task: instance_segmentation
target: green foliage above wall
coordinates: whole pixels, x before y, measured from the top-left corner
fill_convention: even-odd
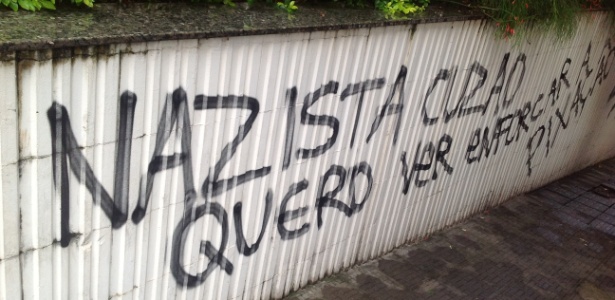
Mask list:
[[[251,6],[257,2],[267,3],[289,14],[301,15],[301,5],[337,5],[343,7],[374,9],[380,10],[386,18],[394,19],[405,18],[412,18],[414,14],[422,13],[431,3],[439,2],[448,6],[455,5],[478,9],[494,22],[500,36],[505,39],[514,38],[518,40],[524,35],[527,28],[534,28],[555,33],[558,38],[570,37],[576,29],[577,21],[580,12],[584,10],[611,9],[615,8],[615,0],[178,0],[184,2],[197,2],[224,5],[230,7],[236,7],[235,1],[245,3],[243,7]],[[72,4],[86,8],[94,6],[94,0],[56,0],[35,0],[0,0],[2,5],[15,11],[19,10],[38,11],[42,9],[55,10],[57,4]],[[100,0],[100,2],[124,4],[134,2],[176,2],[177,0]]]

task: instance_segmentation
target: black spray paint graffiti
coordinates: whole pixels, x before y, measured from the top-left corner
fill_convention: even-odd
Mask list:
[[[201,195],[205,200],[205,204],[195,205],[198,196],[194,184],[191,153],[192,134],[186,93],[181,87],[167,97],[158,123],[155,147],[145,175],[141,177],[137,203],[131,218],[133,223],[139,224],[146,215],[156,175],[165,170],[182,166],[185,197],[185,211],[173,234],[171,257],[171,271],[178,283],[190,287],[201,284],[218,267],[229,275],[233,273],[233,264],[224,256],[229,236],[229,220],[227,211],[212,199],[244,183],[267,176],[271,171],[271,166],[266,166],[224,179],[219,178],[223,169],[234,156],[241,144],[249,133],[259,113],[259,103],[257,99],[246,96],[212,96],[196,95],[194,102],[194,110],[231,109],[244,109],[250,112],[244,124],[240,125],[233,140],[224,146],[214,167],[201,185]],[[61,223],[61,245],[67,248],[73,235],[70,231],[69,182],[68,165],[79,182],[86,186],[95,204],[99,204],[115,229],[123,226],[128,218],[131,147],[133,127],[137,97],[134,93],[127,91],[120,96],[114,187],[114,199],[109,195],[81,151],[70,124],[70,118],[64,105],[54,102],[48,113],[52,137],[53,169],[56,188],[60,189],[62,218]],[[335,208],[348,217],[360,212],[369,198],[373,184],[372,167],[364,160],[348,169],[334,164],[320,179],[315,207],[317,211],[318,230],[323,226],[323,209],[327,207]],[[188,232],[191,226],[205,216],[212,216],[220,226],[222,239],[217,247],[209,241],[202,241],[198,251],[210,260],[205,270],[196,274],[187,272],[181,263]],[[332,116],[310,114],[308,109],[325,95],[338,93],[339,83],[332,81],[306,96],[301,115],[301,124],[311,126],[326,126],[332,129],[332,135],[322,144],[312,149],[298,147],[296,159],[309,159],[324,154],[336,143],[339,129],[339,120]],[[287,210],[289,202],[309,186],[309,181],[305,179],[291,185],[281,201],[280,212],[276,220],[278,232],[283,240],[298,238],[309,231],[311,224],[305,223],[298,229],[288,229],[286,223],[306,215],[309,208],[305,207],[294,210]],[[255,243],[249,245],[243,232],[242,203],[238,201],[232,209],[237,249],[242,255],[249,256],[257,251],[266,231],[273,208],[274,192],[270,189],[266,196],[261,229]],[[407,71],[403,66],[389,95],[377,113],[366,141],[367,144],[386,117],[403,112],[403,87]],[[342,93],[341,101],[358,94],[358,107],[354,123],[351,144],[352,148],[361,116],[361,109],[366,91],[384,88],[385,78],[380,78],[348,85]],[[294,87],[287,91],[288,121],[282,170],[288,168],[291,159],[295,121],[294,110],[298,90]],[[174,130],[181,141],[181,152],[170,155],[162,154]],[[339,176],[338,185],[331,191],[325,191],[325,185],[332,176]],[[347,176],[349,205],[336,197],[346,184]],[[362,197],[357,194],[357,180],[363,176],[365,188]],[[400,92],[400,103],[392,104],[395,94]],[[397,116],[396,137],[402,117]]]
[[[503,117],[496,118],[496,122],[490,133],[490,127],[477,128],[473,133],[468,144],[466,154],[466,162],[469,164],[476,162],[480,162],[483,157],[487,158],[491,155],[496,155],[500,146],[500,141],[503,140],[503,146],[507,146],[514,142],[518,141],[522,133],[527,133],[529,129],[526,120],[532,108],[526,104],[522,109],[518,109],[514,112]]]
[[[197,192],[193,176],[191,123],[186,92],[179,88],[166,97],[159,120],[154,150],[146,172],[140,178],[138,197],[131,219],[136,225],[145,218],[157,173],[181,166],[185,194],[183,215],[173,232],[170,269],[177,283],[190,287],[201,284],[218,268],[230,276],[233,272],[234,265],[225,255],[229,241],[230,225],[234,228],[236,249],[241,255],[250,256],[257,252],[271,221],[282,240],[296,239],[307,234],[313,226],[306,218],[311,208],[315,210],[317,230],[324,228],[328,211],[339,211],[348,218],[361,212],[370,197],[374,182],[372,166],[364,160],[351,166],[331,165],[315,184],[304,178],[290,184],[283,195],[275,195],[272,189],[268,189],[263,199],[250,201],[264,201],[259,234],[250,244],[245,237],[243,202],[237,202],[230,213],[214,199],[248,182],[264,178],[271,174],[272,166],[266,165],[224,178],[220,177],[248,136],[260,113],[259,100],[248,96],[195,96],[193,104],[195,111],[222,110],[247,110],[248,116],[230,142],[223,146],[216,161]],[[570,126],[572,118],[578,118],[595,87],[604,83],[615,60],[615,48],[607,41],[596,67],[590,68],[591,44],[588,49],[576,80],[572,81],[569,72],[572,62],[569,58],[563,64],[560,75],[553,80],[548,96],[541,94],[517,108],[510,108],[521,88],[526,70],[526,54],[520,53],[513,62],[509,53],[505,54],[486,98],[481,100],[477,95],[489,78],[489,70],[475,61],[464,72],[458,66],[440,70],[427,89],[419,116],[426,127],[440,123],[446,124],[454,119],[480,113],[483,118],[493,106],[495,124],[474,129],[464,149],[466,164],[474,164],[493,156],[502,148],[519,141],[522,136],[528,135],[528,176],[531,175],[532,162],[540,146],[544,146],[548,154],[560,129],[564,130]],[[296,86],[286,90],[286,116],[281,171],[287,170],[294,161],[309,160],[323,155],[334,148],[340,135],[341,123],[336,116],[310,111],[318,103],[331,103],[340,90],[340,102],[355,96],[356,110],[352,122],[349,145],[352,149],[361,139],[370,144],[384,121],[395,122],[392,145],[396,145],[404,113],[407,67],[401,66],[400,71],[382,103],[372,115],[368,135],[359,138],[357,129],[363,117],[366,94],[385,88],[385,77],[347,84],[342,91],[338,81],[330,81],[305,95],[300,114],[296,116],[298,94]],[[71,127],[70,119],[66,107],[54,102],[48,111],[52,140],[54,183],[59,192],[61,207],[61,246],[67,247],[74,234],[70,230],[69,168],[79,183],[85,185],[94,203],[100,206],[115,229],[127,223],[129,212],[129,187],[132,137],[137,97],[134,93],[127,91],[120,95],[113,198],[107,191],[96,176],[83,154]],[[454,138],[443,133],[439,140],[419,142],[411,158],[405,150],[400,153],[402,192],[407,195],[412,185],[421,188],[445,174],[452,175],[455,163],[450,160]],[[209,260],[205,269],[194,272],[186,269],[182,262],[190,230],[198,221],[211,217],[219,227],[222,239],[214,245],[211,241],[201,241],[198,245],[199,252]],[[294,136],[296,131],[321,126],[331,132],[312,147],[298,146]],[[317,190],[314,205],[290,209],[293,200],[300,199],[310,187]],[[181,151],[170,155],[162,155],[174,131],[181,144]],[[549,120],[530,133],[530,125],[546,112],[549,106],[556,107]],[[457,77],[463,72],[465,76],[460,89],[454,89]],[[606,101],[615,100],[615,87]],[[460,95],[453,97],[452,90],[461,90]],[[592,75],[594,80],[592,85],[586,84]],[[281,203],[275,211],[274,203]],[[270,216],[277,210],[277,216]]]
[[[454,119],[477,113],[484,117],[489,107],[493,107],[495,121],[493,125],[476,128],[471,134],[466,147],[465,160],[467,164],[475,164],[496,155],[499,150],[519,141],[522,136],[528,135],[528,156],[527,163],[528,177],[532,172],[532,163],[539,148],[544,145],[546,157],[553,146],[560,130],[568,129],[573,119],[578,119],[582,113],[588,98],[592,95],[595,88],[603,83],[615,63],[615,47],[611,47],[611,41],[607,39],[595,67],[591,69],[591,43],[589,44],[575,81],[569,73],[572,63],[572,59],[566,59],[561,69],[559,76],[553,79],[548,95],[540,94],[532,101],[528,101],[511,111],[510,107],[521,88],[526,70],[527,56],[521,52],[513,62],[510,61],[510,53],[506,53],[501,62],[498,73],[487,97],[483,100],[476,97],[478,91],[484,87],[490,72],[477,61],[468,66],[458,97],[452,95],[459,70],[457,66],[440,70],[430,84],[423,99],[421,113],[423,124],[427,127],[441,122],[446,124]],[[438,179],[436,166],[439,161],[449,176],[453,169],[452,164],[443,157],[451,150],[452,137],[445,135],[448,139],[441,139],[437,148],[433,142],[429,142],[424,146],[419,142],[411,165],[406,151],[401,152],[402,176],[403,184],[402,193],[408,194],[412,181],[417,188],[425,186],[430,180]],[[530,132],[530,124],[536,122],[550,107],[554,107],[554,112],[545,124],[539,125],[535,131]],[[429,170],[434,170],[429,177],[421,178],[420,173]],[[606,100],[609,102],[615,99],[615,86]],[[615,102],[610,108],[609,117],[615,109]],[[436,98],[437,90],[440,96]],[[588,83],[593,78],[593,83]]]
[[[452,91],[457,79],[458,67],[455,66],[449,69],[441,69],[433,80],[427,91],[423,100],[422,111],[423,123],[428,126],[433,125],[442,120],[446,123],[450,122],[453,118],[459,118],[479,112],[484,115],[493,100],[495,103],[494,115],[501,109],[508,108],[513,101],[520,88],[524,78],[526,66],[526,55],[522,53],[518,55],[509,73],[507,72],[510,53],[506,53],[503,58],[495,83],[492,87],[488,98],[480,104],[472,103],[477,93],[484,85],[488,77],[488,70],[477,61],[471,64],[467,72],[460,95],[453,107],[451,109],[451,101]],[[444,94],[443,99],[433,99],[434,91],[444,83]],[[477,77],[475,84],[468,92],[469,86],[474,77]],[[440,104],[430,105],[432,102],[440,100]],[[441,113],[441,117],[437,115]]]
[[[140,222],[144,217],[148,206],[154,182],[154,177],[156,173],[182,165],[183,165],[184,187],[186,195],[195,193],[193,182],[193,176],[191,156],[191,131],[186,92],[183,89],[179,88],[166,98],[157,129],[158,134],[156,140],[153,156],[148,166],[147,175],[144,180],[142,176],[140,185],[141,189],[139,195],[143,195],[142,190],[145,185],[145,197],[139,197],[136,207],[132,215],[132,221],[136,224]],[[181,133],[181,146],[182,152],[167,156],[162,155],[163,150],[169,139],[174,128]],[[190,200],[194,202],[194,196],[190,197],[186,196],[186,201]]]
[[[317,209],[317,216],[318,228],[322,227],[323,222],[322,217],[322,211],[324,207],[332,207],[337,209],[342,212],[348,217],[361,211],[370,194],[373,183],[372,170],[370,165],[365,162],[361,162],[350,170],[349,196],[351,200],[350,206],[335,198],[337,194],[341,191],[346,181],[346,177],[348,173],[344,167],[337,165],[332,165],[330,168],[321,179],[318,190]],[[355,191],[355,180],[360,173],[362,173],[366,176],[368,183],[366,192],[361,202],[357,203]],[[338,184],[333,190],[326,193],[324,193],[324,187],[331,176],[335,176],[339,177]]]
[[[456,66],[446,69],[440,69],[428,88],[422,102],[421,113],[422,121],[425,126],[431,126],[443,121],[444,125],[456,118],[460,118],[477,113],[485,115],[491,103],[495,102],[494,115],[510,106],[518,92],[523,81],[526,69],[526,54],[520,53],[512,64],[509,64],[510,53],[506,53],[503,57],[494,83],[487,98],[481,101],[475,96],[484,87],[489,75],[489,71],[477,61],[473,62],[466,71],[459,96],[454,98],[452,94],[460,68]],[[446,156],[452,149],[453,137],[445,133],[435,145],[433,141],[418,142],[411,165],[406,151],[402,151],[400,159],[402,166],[401,176],[403,181],[402,194],[408,194],[412,183],[418,188],[424,187],[431,181],[438,180],[438,163],[447,174],[451,175],[454,168]],[[480,161],[481,157],[497,153],[501,137],[505,146],[519,139],[521,130],[527,131],[528,127],[525,120],[529,113],[528,108],[524,107],[511,114],[498,118],[495,127],[490,131],[489,127],[476,129],[467,148],[466,157],[467,164]],[[442,98],[435,99],[437,89],[441,89]],[[433,170],[428,176],[423,178],[421,174],[429,170]]]
[[[350,147],[353,148],[357,129],[361,115],[365,93],[366,92],[372,90],[380,89],[384,86],[385,82],[385,78],[380,78],[372,80],[367,80],[363,82],[355,84],[349,84],[344,90],[341,95],[341,100],[342,102],[349,97],[356,94],[359,94],[357,105],[357,110],[356,114],[352,133],[351,138]]]
[[[114,182],[114,201],[96,177],[92,169],[79,149],[80,148],[73,133],[66,108],[55,101],[47,113],[50,124],[52,139],[52,150],[53,170],[55,185],[60,187],[61,211],[61,245],[67,247],[71,237],[68,220],[70,213],[68,164],[80,183],[84,184],[92,196],[94,203],[98,204],[111,222],[113,228],[122,227],[128,218],[128,195],[129,187],[128,182],[130,175],[130,154],[132,139],[132,129],[137,98],[135,94],[129,92],[125,92],[121,95],[119,104],[120,110],[119,116],[118,143],[116,152],[115,167],[117,175]]]
[[[423,147],[421,141],[417,146],[414,157],[414,161],[411,168],[409,166],[406,158],[407,154],[404,150],[401,155],[401,161],[403,166],[401,175],[404,183],[402,193],[407,194],[413,179],[416,187],[423,187],[431,180],[436,180],[438,177],[437,168],[437,164],[440,163],[447,174],[452,174],[453,168],[446,159],[446,156],[451,149],[453,140],[451,136],[444,134],[438,142],[438,146],[436,147],[433,142],[428,142]],[[421,172],[427,171],[433,169],[431,176],[426,179],[421,179]]]
[[[259,113],[259,102],[255,98],[234,96],[220,97],[216,96],[212,97],[207,97],[200,95],[196,97],[194,104],[195,110],[212,109],[246,109],[250,111],[250,114],[244,125],[239,126],[238,131],[232,142],[226,145],[222,151],[220,158],[216,163],[213,174],[209,175],[203,184],[201,190],[202,194],[212,197],[218,196],[223,192],[231,189],[248,181],[268,175],[271,170],[270,166],[259,168],[261,169],[247,171],[246,173],[228,179],[220,180],[219,176],[223,168],[235,154],[240,144],[245,138],[250,131]]]
[[[336,117],[325,115],[314,115],[308,112],[309,108],[323,97],[329,95],[337,94],[339,87],[339,83],[335,81],[330,81],[313,92],[306,95],[304,101],[301,113],[301,124],[305,125],[328,126],[332,131],[332,133],[325,143],[320,145],[313,149],[309,149],[299,148],[296,153],[297,159],[305,159],[320,156],[333,147],[337,140],[340,122]],[[401,116],[403,109],[403,94],[407,72],[406,66],[401,66],[399,73],[393,86],[383,105],[379,109],[374,119],[369,133],[366,139],[366,143],[369,143],[373,136],[377,132],[385,118],[392,115],[398,115],[396,119],[396,125],[393,140],[393,146],[396,143],[402,121]],[[358,94],[358,105],[351,137],[350,147],[353,148],[356,135],[356,131],[360,120],[365,93],[368,91],[381,89],[385,83],[385,78],[379,78],[354,84],[349,84],[342,93],[340,99],[342,102],[349,97]],[[297,88],[290,88],[286,94],[287,114],[286,132],[283,155],[283,161],[282,170],[286,170],[290,166],[294,139],[295,129],[295,110],[297,98]],[[392,103],[397,93],[398,95],[398,103]]]
[[[569,73],[570,68],[573,62],[569,57],[564,62],[559,76],[552,81],[548,96],[545,100],[544,94],[540,94],[535,102],[531,104],[531,121],[535,120],[546,111],[548,107],[555,107],[554,113],[548,117],[547,122],[539,126],[531,135],[527,144],[528,155],[526,163],[528,177],[532,174],[536,156],[540,147],[544,145],[544,158],[548,156],[556,141],[559,132],[570,127],[572,121],[579,119],[583,112],[587,100],[593,94],[596,87],[601,85],[608,76],[611,69],[615,64],[615,47],[611,46],[611,41],[607,40],[600,53],[599,58],[594,67],[590,69],[590,64],[592,53],[592,43],[589,44],[574,83],[572,83]],[[615,87],[607,98],[607,102],[611,101],[615,95]],[[535,113],[537,107],[540,102],[544,102],[541,109]],[[608,117],[615,108],[614,105],[608,113]]]

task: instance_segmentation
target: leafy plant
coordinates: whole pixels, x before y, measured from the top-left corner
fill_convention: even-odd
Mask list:
[[[546,31],[553,31],[559,38],[571,36],[576,28],[577,22],[577,14],[581,9],[580,0],[514,0],[510,1],[494,0],[480,0],[480,3],[486,15],[490,17],[495,21],[502,36],[506,38],[513,36],[517,33],[523,33],[527,24],[541,28]]]
[[[223,0],[223,4],[230,7],[236,7],[236,4],[231,0]]]
[[[284,0],[284,2],[276,2],[276,6],[280,9],[284,10],[285,11],[289,14],[291,14],[295,12],[298,8],[298,6],[296,5],[294,0],[293,1],[289,0]]]
[[[42,9],[52,10],[56,9],[56,0],[0,0],[0,4],[1,4],[13,10],[14,11],[18,11],[20,8],[25,10],[32,11],[38,11]],[[94,0],[71,0],[71,3],[78,5],[84,5],[91,8],[94,4]]]
[[[20,8],[31,11],[35,11],[39,10],[43,8],[53,10],[55,10],[55,0],[1,0],[2,5],[8,7],[14,11],[16,11]]]
[[[429,3],[429,0],[376,0],[375,6],[384,13],[387,18],[398,18],[410,14],[421,12],[426,8]]]
[[[610,6],[615,0],[473,0],[461,2],[455,1],[441,0],[444,2],[449,2],[471,7],[476,7],[481,9],[485,15],[492,19],[497,27],[499,35],[506,39],[513,37],[518,38],[523,37],[528,27],[537,28],[541,30],[554,33],[557,38],[562,39],[572,36],[577,27],[578,22],[577,18],[580,11],[590,9],[600,9],[606,6]]]
[[[91,8],[93,7],[94,1],[95,0],[71,0],[71,4],[72,3],[79,5],[83,3],[85,5]]]

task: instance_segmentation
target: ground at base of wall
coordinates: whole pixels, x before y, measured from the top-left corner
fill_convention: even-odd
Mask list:
[[[427,241],[401,247],[384,256],[323,280],[290,295],[286,299],[528,299],[615,299],[615,158],[581,171],[527,194],[516,197],[499,206],[433,236]]]

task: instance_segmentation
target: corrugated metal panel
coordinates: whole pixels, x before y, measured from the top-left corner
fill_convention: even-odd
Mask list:
[[[615,155],[614,75],[615,49],[606,14],[594,13],[583,21],[574,39],[560,44],[535,32],[517,47],[494,37],[493,28],[484,21],[473,21],[339,31],[197,40],[171,41],[19,53],[17,59],[0,62],[1,98],[0,141],[1,149],[0,295],[1,299],[80,299],[233,299],[277,298],[324,276],[381,254],[403,243],[416,240],[516,194],[527,191],[583,167]]]

